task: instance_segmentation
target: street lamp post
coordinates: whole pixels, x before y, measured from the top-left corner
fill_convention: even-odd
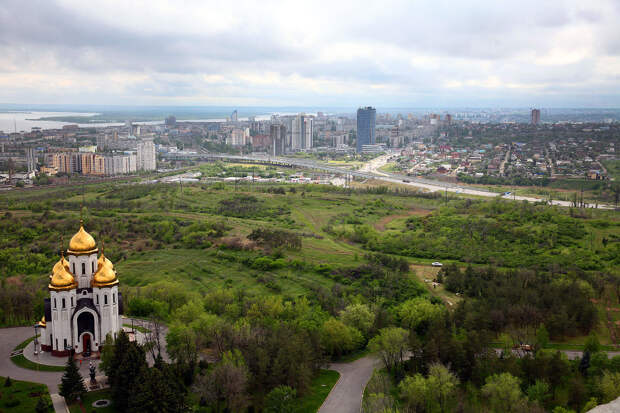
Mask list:
[[[38,349],[37,351],[38,341],[38,324],[34,324],[35,335],[34,338],[34,355],[38,355]]]

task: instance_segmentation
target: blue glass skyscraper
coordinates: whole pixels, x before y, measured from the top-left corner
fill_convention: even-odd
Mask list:
[[[357,153],[362,153],[362,145],[375,144],[375,135],[376,113],[376,109],[371,107],[365,107],[357,109],[357,142],[356,149]]]

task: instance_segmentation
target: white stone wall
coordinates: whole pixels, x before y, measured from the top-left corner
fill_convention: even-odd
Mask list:
[[[71,317],[74,311],[77,302],[76,297],[76,290],[69,290],[67,291],[51,291],[51,308],[52,320],[46,321],[47,326],[46,331],[47,336],[45,341],[49,341],[51,333],[52,342],[50,344],[54,350],[62,351],[65,350],[65,345],[73,346],[73,341],[71,325]]]
[[[122,329],[122,322],[119,313],[118,290],[118,286],[116,285],[111,287],[97,288],[93,288],[93,296],[94,302],[101,316],[101,340],[98,344],[101,344],[109,332],[114,336]]]
[[[97,269],[97,252],[89,255],[69,255],[68,260],[70,264],[70,268],[75,277],[78,282],[78,288],[90,288],[92,277]]]

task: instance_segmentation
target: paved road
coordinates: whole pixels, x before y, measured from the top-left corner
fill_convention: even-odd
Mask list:
[[[334,363],[329,366],[329,369],[339,371],[340,377],[321,407],[319,413],[360,413],[363,392],[366,385],[372,375],[374,368],[380,366],[380,361],[373,357],[367,356],[350,363]]]
[[[0,375],[5,376],[9,376],[14,379],[39,383],[47,385],[53,401],[56,412],[65,412],[64,407],[64,399],[57,395],[60,382],[63,372],[47,372],[35,371],[19,367],[12,362],[9,356],[12,351],[16,346],[34,335],[34,331],[32,327],[0,328]],[[85,381],[89,380],[89,374],[88,363],[83,363],[81,367],[80,372]],[[164,327],[162,334],[163,347],[162,350],[164,360],[169,361],[169,357],[166,353],[165,344],[165,335],[168,330]],[[146,325],[147,323],[136,320],[137,325]],[[131,319],[123,319],[123,323],[131,323]],[[148,360],[152,365],[152,361],[149,355]]]
[[[411,177],[402,175],[371,172],[356,171],[329,165],[311,160],[294,158],[251,155],[205,154],[197,154],[187,159],[200,160],[211,160],[228,159],[232,160],[264,162],[275,164],[290,165],[305,168],[323,170],[332,173],[354,176],[366,179],[373,179],[425,189],[430,192],[445,191],[460,194],[464,194],[496,198],[502,194],[485,190],[481,188],[475,189],[465,186],[424,178]],[[529,196],[512,196],[503,197],[508,200],[535,202],[547,201],[546,199]],[[569,207],[573,204],[568,201],[552,200],[550,204]],[[613,205],[606,205],[600,204],[595,207],[602,209],[613,209]]]
[[[60,372],[38,372],[22,368],[15,365],[10,359],[10,352],[20,343],[34,335],[34,331],[32,327],[16,327],[0,329],[0,371],[2,376],[9,376],[14,379],[42,383],[48,386],[50,393],[58,393],[58,386],[63,373]],[[88,377],[88,366],[85,364],[82,373],[83,377]]]

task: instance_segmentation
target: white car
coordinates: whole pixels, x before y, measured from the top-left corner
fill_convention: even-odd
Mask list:
[[[431,265],[434,267],[441,267],[444,265],[440,262],[433,262]]]

